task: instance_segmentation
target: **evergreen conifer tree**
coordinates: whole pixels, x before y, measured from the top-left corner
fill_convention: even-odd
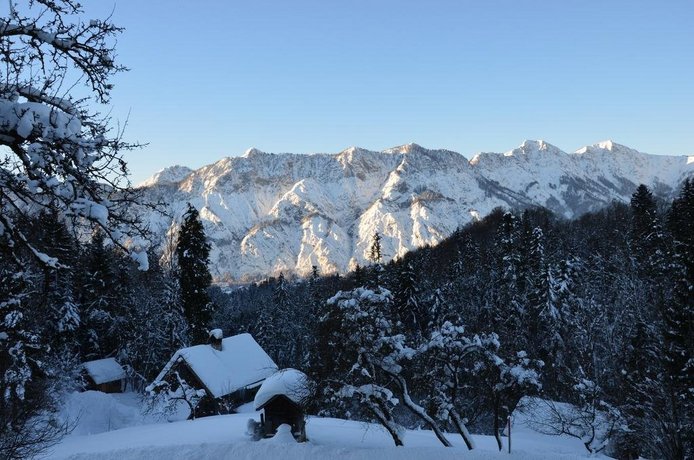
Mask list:
[[[664,238],[662,226],[659,219],[656,202],[651,192],[647,186],[641,184],[632,196],[631,207],[633,215],[632,226],[632,235],[633,255],[642,271],[651,278],[659,278],[662,274],[664,262]]]
[[[355,267],[354,272],[354,283],[355,287],[361,287],[365,286],[366,282],[366,278],[364,268],[360,266],[362,265],[357,264]]]
[[[118,283],[117,265],[114,252],[105,246],[105,236],[103,232],[97,229],[92,235],[92,239],[83,249],[81,262],[82,268],[77,275],[79,302],[82,307],[81,324],[79,330],[80,341],[83,359],[96,359],[111,355],[116,351],[119,332],[114,330],[114,323],[121,312],[122,304],[122,296],[124,287]]]
[[[76,333],[80,323],[80,309],[73,290],[75,283],[74,276],[76,263],[78,259],[78,246],[77,242],[56,210],[44,210],[31,222],[35,222],[31,238],[36,240],[35,246],[48,254],[54,254],[61,262],[59,266],[53,267],[45,265],[41,267],[43,274],[40,306],[43,311],[38,312],[48,320],[42,322],[45,338],[54,350],[71,353],[77,350]]]
[[[180,231],[176,252],[178,263],[182,305],[185,316],[189,324],[190,337],[191,343],[196,344],[204,343],[208,337],[208,330],[214,309],[207,290],[211,283],[211,275],[208,268],[209,261],[210,245],[207,241],[202,223],[199,218],[199,213],[192,205],[188,204],[188,209],[184,215]]]
[[[678,403],[677,412],[677,430],[680,434],[681,452],[685,458],[694,458],[694,304],[694,181],[688,178],[684,183],[680,194],[673,202],[668,215],[668,226],[673,238],[673,253],[674,293],[672,301],[667,303],[663,308],[664,332],[664,362],[668,383],[671,387],[672,395]]]
[[[428,318],[425,318],[424,311],[420,306],[419,295],[418,280],[414,269],[410,261],[403,261],[399,266],[396,277],[396,283],[393,295],[393,303],[395,318],[399,319],[406,327],[410,331],[419,335],[423,334],[425,328],[428,322]]]
[[[372,237],[372,241],[369,252],[369,258],[373,264],[380,264],[382,261],[382,257],[381,238],[380,233],[376,231]]]

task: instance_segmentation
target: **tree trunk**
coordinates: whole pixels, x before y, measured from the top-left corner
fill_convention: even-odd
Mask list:
[[[400,447],[404,446],[399,430],[394,421],[387,413],[383,411],[376,402],[367,399],[367,406],[374,416],[378,419],[380,423],[388,432],[391,436],[394,442],[396,447]]]
[[[495,399],[494,406],[494,435],[497,442],[498,447],[499,451],[503,451],[503,445],[500,433],[500,426],[499,422],[500,410],[499,403],[498,399]]]
[[[393,373],[385,369],[382,370],[392,377],[396,383],[401,393],[403,404],[414,414],[423,420],[432,430],[441,443],[446,447],[452,447],[451,443],[445,436],[434,419],[426,413],[426,412],[422,407],[418,405],[411,399],[405,379],[398,374]]]
[[[463,439],[466,445],[469,450],[473,450],[475,447],[474,441],[466,427],[464,422],[457,410],[453,409],[450,412],[450,417],[455,427]]]

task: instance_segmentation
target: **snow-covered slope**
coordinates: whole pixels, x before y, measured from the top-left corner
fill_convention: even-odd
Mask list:
[[[179,182],[193,172],[191,169],[185,166],[175,165],[163,169],[157,172],[149,178],[142,182],[138,187],[149,187],[157,185],[172,185]]]
[[[165,459],[170,460],[187,459],[329,459],[362,460],[466,459],[475,460],[511,459],[522,460],[577,460],[589,457],[580,440],[563,436],[545,436],[521,427],[513,433],[512,453],[498,452],[493,436],[474,435],[476,450],[467,450],[459,435],[447,434],[454,447],[443,448],[430,430],[408,430],[404,435],[404,447],[396,448],[386,431],[381,426],[360,422],[326,418],[310,417],[305,425],[309,442],[299,444],[290,439],[270,439],[253,442],[245,434],[249,417],[258,420],[259,416],[257,412],[200,418],[195,420],[143,425],[90,435],[69,435],[46,456],[46,460],[118,460]],[[600,455],[589,458],[607,458]]]
[[[660,194],[671,195],[683,179],[694,173],[694,162],[685,156],[658,156],[645,154],[609,141],[585,147],[569,154],[543,141],[525,141],[521,146],[507,153],[480,153],[469,162],[463,155],[447,150],[430,150],[412,143],[380,152],[351,147],[337,154],[268,154],[252,148],[239,157],[229,157],[194,171],[177,166],[159,172],[141,185],[150,198],[168,203],[173,219],[149,213],[144,216],[156,234],[164,236],[176,227],[189,201],[198,208],[213,248],[211,258],[213,276],[219,281],[252,279],[285,271],[306,275],[315,264],[322,273],[343,272],[365,262],[372,236],[377,230],[382,236],[383,254],[386,260],[400,256],[414,248],[439,242],[460,226],[500,206],[511,207],[545,206],[563,216],[572,217],[600,207],[614,200],[627,201],[639,183],[646,183]]]

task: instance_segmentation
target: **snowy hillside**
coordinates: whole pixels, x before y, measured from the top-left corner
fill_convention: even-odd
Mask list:
[[[291,435],[254,442],[245,434],[249,418],[259,419],[258,411],[202,418],[196,420],[158,423],[130,418],[126,419],[122,414],[136,410],[134,406],[115,403],[108,403],[108,412],[103,409],[112,396],[93,392],[88,399],[75,394],[72,399],[76,401],[84,399],[89,401],[89,406],[79,407],[82,417],[76,430],[51,451],[46,458],[58,460],[161,459],[285,459],[420,459],[424,458],[485,460],[497,458],[563,460],[588,458],[588,453],[578,438],[542,435],[519,423],[513,427],[512,454],[498,451],[493,436],[474,435],[476,450],[468,451],[459,435],[449,435],[455,447],[443,448],[430,430],[408,430],[404,437],[405,447],[396,448],[387,432],[379,425],[329,418],[309,417],[306,428],[309,442],[300,444],[295,443]],[[123,428],[126,421],[133,425]],[[603,458],[599,455],[592,458]]]
[[[269,154],[251,148],[241,157],[229,157],[194,171],[178,166],[160,171],[141,185],[150,198],[168,203],[174,220],[154,214],[144,215],[150,226],[162,239],[175,228],[189,201],[198,208],[212,245],[211,272],[218,281],[250,279],[284,271],[306,275],[315,264],[322,273],[343,272],[365,262],[372,236],[377,230],[382,236],[383,255],[386,260],[397,257],[414,248],[439,242],[457,228],[499,206],[512,207],[545,206],[560,215],[570,217],[599,208],[614,200],[627,201],[639,183],[645,183],[661,194],[671,194],[683,179],[694,172],[694,163],[685,156],[660,156],[645,154],[609,141],[585,147],[569,154],[543,141],[526,141],[519,147],[506,153],[480,153],[469,161],[463,155],[447,150],[429,150],[413,143],[379,152],[352,147],[337,154]]]

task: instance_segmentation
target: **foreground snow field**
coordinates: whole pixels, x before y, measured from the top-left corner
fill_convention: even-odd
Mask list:
[[[522,425],[515,425],[512,440],[513,453],[498,452],[493,437],[478,435],[474,436],[478,449],[468,452],[458,434],[449,434],[455,448],[443,448],[430,431],[408,431],[405,437],[405,447],[396,448],[388,435],[380,426],[336,419],[312,417],[307,422],[308,443],[300,444],[279,442],[273,439],[253,443],[245,434],[248,418],[258,419],[258,413],[251,412],[168,423],[152,423],[88,435],[87,420],[81,420],[75,433],[68,436],[44,458],[60,460],[97,459],[139,460],[154,459],[178,460],[203,459],[376,459],[487,459],[502,458],[525,459],[572,459],[588,457],[587,453],[579,439],[541,435]],[[100,422],[94,429],[101,430],[106,426]],[[88,423],[95,423],[96,417],[91,416]],[[106,400],[111,395],[103,395]],[[139,423],[147,423],[143,418]]]

